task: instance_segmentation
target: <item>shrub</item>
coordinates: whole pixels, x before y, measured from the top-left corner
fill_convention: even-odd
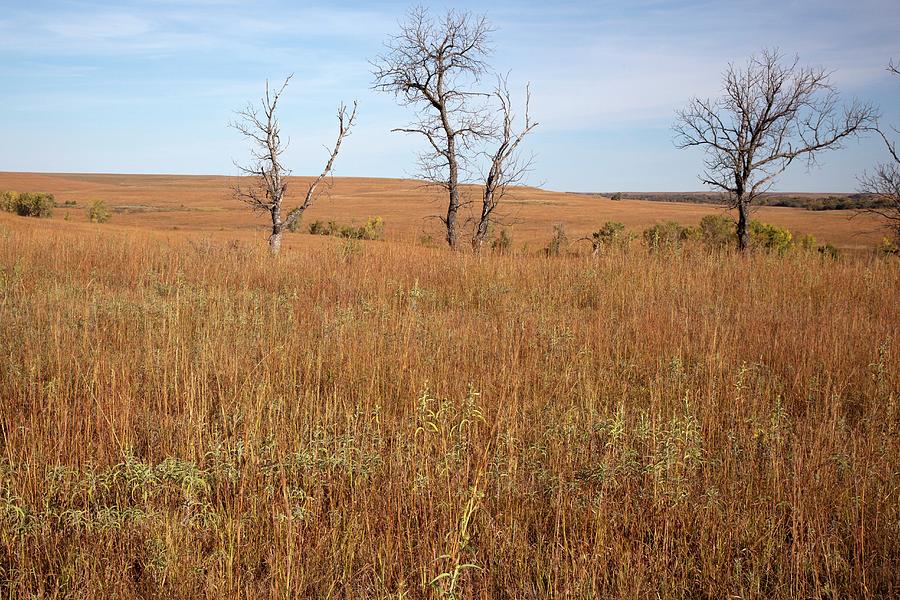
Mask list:
[[[32,192],[20,193],[7,191],[3,193],[0,199],[0,208],[6,211],[15,213],[20,216],[28,216],[42,218],[49,218],[52,214],[52,210],[56,205],[53,194]]]
[[[511,249],[512,243],[512,239],[506,229],[501,229],[498,235],[492,239],[490,246],[492,251],[501,254],[506,254]]]
[[[547,247],[545,247],[544,252],[547,256],[557,256],[567,248],[569,241],[563,224],[557,224],[553,226],[553,235]]]
[[[622,192],[616,192],[609,198],[614,201],[619,201],[623,199],[623,195]]]
[[[674,250],[679,248],[684,240],[692,238],[696,235],[696,231],[685,227],[674,221],[667,221],[655,225],[644,230],[643,235],[644,240],[648,247],[651,251],[670,250]]]
[[[829,243],[820,246],[816,249],[822,256],[836,260],[840,257],[840,251],[836,247]]]
[[[876,254],[883,256],[900,256],[900,239],[892,239],[888,237],[883,237],[881,241],[876,246]]]
[[[736,232],[736,225],[733,219],[726,215],[707,215],[701,219],[698,232],[699,238],[705,246],[711,249],[722,249],[728,247],[734,247],[737,241]]]
[[[753,247],[782,254],[789,250],[793,245],[793,235],[789,230],[773,225],[764,223],[756,220],[750,221],[748,229]]]
[[[91,222],[98,223],[106,223],[111,217],[110,211],[102,200],[95,200],[88,209],[88,215]]]
[[[15,205],[18,199],[19,194],[14,191],[4,191],[0,193],[0,210],[8,212],[15,212]]]
[[[620,222],[610,221],[606,221],[599,230],[592,233],[589,239],[592,245],[592,251],[594,255],[599,254],[604,248],[611,247],[618,247],[623,248],[630,242],[633,237],[631,233],[627,231],[624,224]]]
[[[818,246],[816,239],[812,234],[799,234],[795,240],[795,245],[801,249],[807,251],[811,251],[816,250],[820,251],[826,246]],[[827,246],[834,247],[829,244],[828,243]]]
[[[336,222],[332,221],[325,222],[317,220],[309,225],[309,233],[313,235],[332,235],[337,228]]]
[[[53,194],[45,193],[30,192],[21,194],[20,193],[16,207],[16,212],[21,216],[29,216],[39,218],[48,218],[52,215],[52,211],[56,204]]]
[[[309,233],[315,235],[331,235],[348,239],[361,240],[378,240],[383,238],[383,232],[384,222],[381,217],[371,217],[361,226],[341,225],[332,220],[327,222],[317,220],[309,225]]]
[[[379,240],[383,238],[384,220],[379,216],[374,217],[369,217],[363,225],[357,227],[349,226],[342,227],[340,233],[341,237],[360,240]]]

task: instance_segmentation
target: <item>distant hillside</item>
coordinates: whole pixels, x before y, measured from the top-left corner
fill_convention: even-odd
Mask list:
[[[816,211],[829,210],[850,210],[885,206],[886,203],[867,194],[813,193],[783,193],[773,192],[764,194],[757,200],[758,205],[769,206],[799,208]],[[614,200],[622,200],[629,199],[662,202],[671,202],[705,204],[722,204],[722,194],[707,192],[605,192],[603,193],[589,193],[585,195],[608,197]]]
[[[245,238],[262,242],[267,236],[266,216],[252,211],[232,196],[236,178],[220,176],[16,173],[0,172],[0,190],[34,191],[54,194],[58,207],[50,220],[73,226],[90,223],[89,206],[101,199],[113,216],[105,227],[163,231],[168,234],[190,236],[193,241],[216,237],[225,242]],[[714,194],[629,193],[626,197],[639,199],[616,201],[591,195],[515,187],[500,208],[508,234],[517,248],[540,248],[549,242],[556,225],[563,224],[569,237],[576,240],[589,235],[608,221],[620,222],[636,234],[662,221],[675,221],[684,225],[697,225],[705,215],[723,213]],[[412,180],[335,177],[326,195],[309,210],[298,234],[284,241],[288,247],[318,222],[360,227],[376,216],[382,219],[386,241],[439,243],[444,233],[436,216],[446,209],[446,200],[439,191]],[[814,235],[821,243],[831,243],[842,250],[867,252],[883,237],[882,222],[869,215],[850,219],[851,211],[818,211],[762,206],[754,214],[754,218],[798,233]],[[292,177],[292,189],[300,190],[310,178]],[[470,199],[477,205],[480,190],[466,187]],[[18,218],[0,210],[0,222]],[[3,240],[4,223],[0,223],[0,248]]]

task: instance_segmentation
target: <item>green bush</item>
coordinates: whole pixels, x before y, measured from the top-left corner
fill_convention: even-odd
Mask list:
[[[756,220],[751,220],[748,227],[752,246],[776,253],[783,254],[793,247],[793,235],[789,230],[773,225],[764,223]]]
[[[877,254],[883,256],[900,256],[900,238],[896,239],[892,239],[888,237],[883,237],[881,241],[877,244],[875,249]]]
[[[356,227],[348,226],[341,228],[341,237],[360,240],[379,240],[383,238],[384,222],[382,217],[378,216],[374,217],[369,217],[363,225]]]
[[[4,191],[0,193],[0,210],[8,212],[16,212],[15,207],[16,203],[18,200],[19,194],[14,191]]]
[[[822,256],[836,260],[840,257],[840,251],[836,247],[829,243],[820,246],[816,249]]]
[[[651,251],[674,250],[680,248],[683,241],[697,236],[695,229],[685,227],[674,221],[666,221],[648,228],[643,231],[643,240]]]
[[[336,231],[338,226],[335,221],[324,222],[319,220],[317,220],[309,225],[309,233],[313,235],[332,235]]]
[[[795,239],[795,245],[802,250],[807,251],[821,250],[824,246],[818,246],[816,239],[812,234],[798,234]]]
[[[563,224],[557,224],[553,226],[553,236],[548,245],[543,249],[546,256],[557,256],[563,252],[568,246],[569,241]]]
[[[363,240],[379,240],[383,238],[384,220],[380,217],[371,217],[361,226],[341,225],[332,220],[327,222],[317,220],[309,225],[309,233],[315,235],[330,235],[348,239]]]
[[[501,229],[498,235],[493,238],[490,244],[491,250],[499,254],[506,254],[511,250],[512,244],[512,239],[506,229]]]
[[[32,192],[20,193],[7,191],[0,194],[0,208],[8,212],[12,212],[20,216],[28,216],[40,218],[47,218],[52,215],[52,211],[56,204],[53,194]]]
[[[98,223],[106,223],[111,217],[111,213],[105,204],[102,200],[95,200],[88,209],[88,215],[91,222]]]
[[[622,192],[616,192],[609,198],[614,201],[619,201],[623,199],[623,195]]]
[[[604,223],[600,229],[592,233],[589,239],[592,245],[593,254],[597,255],[605,248],[614,247],[625,248],[634,236],[628,231],[623,223],[614,221],[608,221]]]
[[[736,225],[733,219],[726,215],[707,215],[701,219],[698,232],[699,238],[705,246],[711,249],[720,249],[736,246],[737,241],[736,230]]]

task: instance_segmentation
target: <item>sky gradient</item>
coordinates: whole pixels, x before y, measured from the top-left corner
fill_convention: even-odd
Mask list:
[[[0,0],[0,171],[237,174],[232,162],[247,155],[244,139],[227,125],[235,111],[260,95],[266,78],[276,80],[295,73],[281,108],[282,130],[292,138],[285,162],[297,174],[311,174],[320,169],[335,134],[335,112],[340,102],[360,101],[359,121],[336,164],[336,176],[414,176],[418,139],[389,131],[408,122],[409,114],[388,95],[372,91],[371,61],[411,4],[403,2],[337,2],[168,0],[103,2]],[[900,127],[900,80],[884,71],[890,58],[900,59],[900,0],[752,0],[509,2],[492,2],[486,14],[495,27],[491,64],[519,90],[531,81],[533,114],[540,126],[527,143],[536,158],[530,182],[560,191],[682,191],[703,189],[697,178],[704,158],[699,150],[676,150],[672,140],[673,113],[693,95],[705,97],[718,94],[722,69],[762,48],[776,46],[805,63],[830,68],[843,98],[871,101],[880,106],[883,121]],[[874,138],[848,142],[843,150],[823,155],[818,169],[798,164],[782,176],[775,189],[787,191],[854,191],[858,174],[886,157],[882,146]],[[423,3],[437,13],[450,6],[478,11],[479,2]]]

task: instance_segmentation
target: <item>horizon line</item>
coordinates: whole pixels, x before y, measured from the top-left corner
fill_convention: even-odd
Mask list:
[[[99,171],[20,171],[0,170],[0,174],[16,174],[62,176],[94,175],[103,176],[147,176],[170,177],[213,177],[232,178],[247,177],[243,175],[229,175],[218,173],[139,172]],[[725,193],[712,190],[702,190],[698,189],[684,190],[626,190],[604,191],[592,190],[588,191],[551,189],[536,184],[515,186],[521,188],[532,188],[547,192],[588,195],[599,195],[606,196],[617,193],[626,194],[693,194],[716,195]],[[849,195],[860,194],[859,190],[849,191],[830,190],[826,191],[770,190],[759,195],[786,194],[823,195]],[[427,183],[426,181],[412,177],[355,175],[337,175],[330,179],[368,179],[405,181]],[[314,178],[315,174],[305,175],[292,173],[289,177],[301,177]],[[477,183],[463,183],[467,186],[480,185]]]

